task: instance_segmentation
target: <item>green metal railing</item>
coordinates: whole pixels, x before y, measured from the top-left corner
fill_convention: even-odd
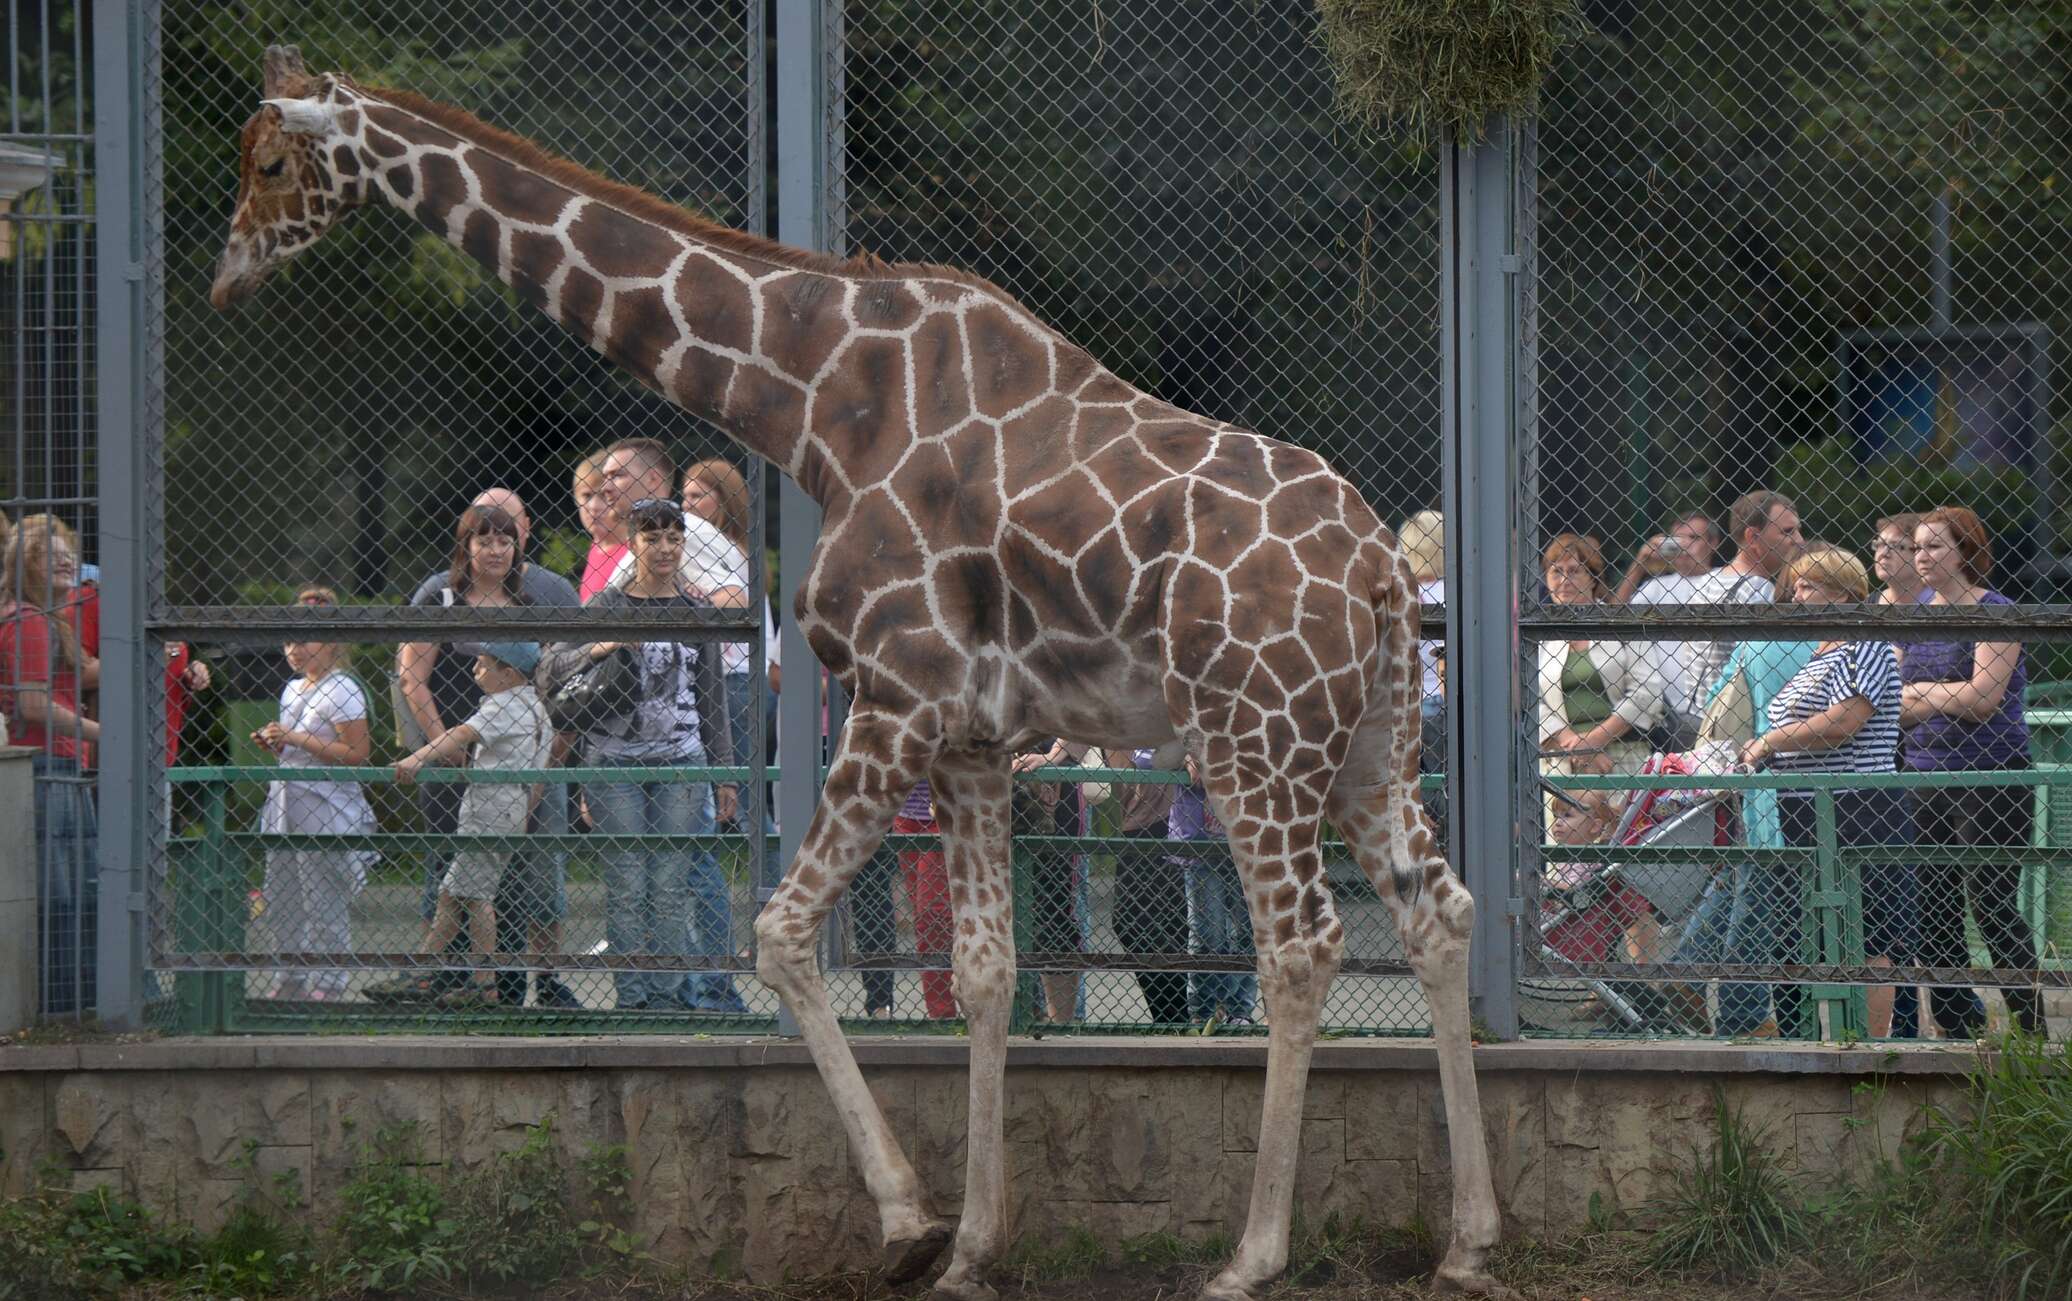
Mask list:
[[[1740,792],[1763,790],[1809,794],[1814,801],[1815,844],[1769,849],[1736,845],[1712,848],[1594,845],[1544,845],[1541,855],[1578,863],[1789,866],[1801,868],[1799,962],[1782,967],[1717,963],[1546,962],[1532,956],[1535,946],[1527,944],[1527,975],[1656,981],[1722,980],[1801,984],[1828,1034],[1864,1035],[1868,1029],[1864,986],[1877,984],[1942,986],[2003,985],[2072,986],[2072,968],[2063,955],[2072,945],[2072,872],[2072,821],[2061,804],[2072,791],[2072,765],[2050,763],[2025,770],[1868,774],[1759,773],[1679,775],[1546,776],[1545,784],[1562,791],[1678,790]],[[1970,934],[1973,967],[1869,966],[1864,951],[1863,866],[1896,862],[1941,865],[2004,863],[2012,854],[2008,847],[1906,844],[1841,845],[1837,833],[1835,798],[1837,791],[1945,789],[1971,787],[2028,787],[2037,797],[2032,844],[2018,852],[2022,860],[2020,896],[2023,916],[2036,938],[2040,961],[2036,971],[1994,969],[1987,964],[1981,940]]]
[[[335,767],[285,772],[272,764],[174,768],[169,780],[192,793],[189,832],[170,840],[166,871],[158,884],[170,906],[154,906],[153,917],[171,921],[153,931],[154,964],[173,975],[177,1023],[190,1031],[308,1030],[314,1021],[338,1027],[397,1024],[426,1028],[422,1017],[348,1000],[317,1008],[279,1008],[266,999],[244,997],[245,973],[284,968],[344,967],[392,972],[453,967],[443,956],[361,949],[349,954],[281,954],[247,949],[257,859],[268,849],[370,850],[380,855],[390,877],[422,856],[459,850],[580,852],[609,846],[753,857],[758,840],[774,851],[775,838],[731,832],[698,834],[540,833],[492,835],[391,829],[351,835],[271,833],[238,825],[255,789],[282,779],[392,784],[395,772],[387,767]],[[1190,841],[1183,852],[1159,842],[1107,833],[1076,836],[1017,835],[1014,880],[1022,972],[1133,972],[1147,966],[1186,973],[1253,972],[1253,959],[1241,954],[1031,953],[1032,891],[1023,851],[1055,847],[1090,856],[1181,852],[1192,861],[1211,862],[1230,851],[1222,841]],[[709,767],[569,768],[479,773],[453,768],[426,769],[416,777],[422,785],[454,784],[721,783],[743,781],[748,768]],[[494,954],[468,966],[584,973],[644,969],[727,971],[749,979],[753,962],[722,958],[639,958],[596,953]],[[552,1029],[571,1032],[629,1028],[743,1032],[768,1031],[775,1023],[770,1011],[734,1018],[646,1013],[633,1017],[602,1008],[548,1017]],[[1373,1009],[1328,1028],[1339,1033],[1417,1033],[1424,1028],[1423,1008],[1412,993],[1383,991],[1379,998],[1407,1006]],[[1057,766],[1019,775],[1026,783],[1186,784],[1184,772]],[[542,1029],[538,1010],[505,1007],[439,1015],[444,1029]],[[912,972],[948,968],[947,954],[865,953],[838,965],[846,971]],[[1402,961],[1356,950],[1345,964],[1350,975],[1407,977]],[[1086,1017],[1070,1026],[1043,1026],[1046,1033],[1156,1028],[1089,1008]],[[937,848],[938,835],[887,835],[883,853]],[[958,1022],[901,1018],[899,1029],[954,1029]],[[1026,980],[1016,1024],[1035,1024]],[[1345,888],[1361,892],[1366,882],[1348,874]],[[1343,855],[1343,846],[1331,839],[1325,850]]]

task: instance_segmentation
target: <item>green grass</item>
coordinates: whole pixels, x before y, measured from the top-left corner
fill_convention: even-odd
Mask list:
[[[1715,1133],[1709,1147],[1694,1150],[1688,1172],[1668,1196],[1650,1205],[1647,1213],[1661,1224],[1649,1247],[1649,1260],[1656,1268],[1673,1271],[1701,1271],[1736,1278],[1750,1277],[1801,1249],[1811,1240],[1812,1220],[1798,1192],[1765,1142],[1766,1131],[1750,1128],[1739,1111],[1729,1107],[1721,1088],[1714,1086]]]
[[[2017,1033],[2001,1041],[1974,1069],[1964,1109],[1934,1112],[1924,1139],[1925,1174],[1950,1194],[1943,1203],[1964,1224],[1966,1241],[1982,1253],[1995,1283],[2010,1298],[2063,1297],[2072,1293],[2072,1067],[2062,1046]]]

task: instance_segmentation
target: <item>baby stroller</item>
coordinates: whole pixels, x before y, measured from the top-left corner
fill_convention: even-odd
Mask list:
[[[1629,802],[1606,843],[1623,846],[1681,847],[1695,851],[1690,863],[1552,863],[1547,869],[1540,911],[1540,954],[1549,966],[1629,960],[1622,943],[1629,930],[1650,917],[1660,924],[1663,938],[1679,933],[1698,905],[1717,859],[1700,851],[1723,849],[1734,844],[1734,809],[1729,792],[1693,789],[1656,789],[1639,792]],[[1640,1030],[1670,1011],[1676,1000],[1645,983],[1582,977],[1575,981],[1530,980],[1523,983],[1528,1019],[1549,1027],[1589,1020],[1594,1005],[1623,1028]],[[1687,754],[1656,754],[1642,768],[1643,775],[1690,775],[1700,770]],[[1701,1003],[1675,1011],[1702,1021]],[[1687,1003],[1695,992],[1687,987],[1682,992]]]

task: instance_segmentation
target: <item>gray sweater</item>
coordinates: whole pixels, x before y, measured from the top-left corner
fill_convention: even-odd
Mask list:
[[[607,730],[583,737],[585,762],[668,764],[701,760],[717,767],[734,762],[719,649],[715,644],[659,641],[631,644],[639,674],[639,692],[633,712]],[[546,646],[536,678],[548,691],[590,663],[590,642],[565,642]],[[693,606],[688,597],[642,598],[608,587],[586,603],[589,608]]]

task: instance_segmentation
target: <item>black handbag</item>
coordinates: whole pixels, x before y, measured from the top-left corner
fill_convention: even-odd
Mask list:
[[[591,735],[606,732],[633,714],[639,690],[639,672],[631,650],[622,646],[577,670],[554,687],[545,702],[549,722],[555,731]]]

